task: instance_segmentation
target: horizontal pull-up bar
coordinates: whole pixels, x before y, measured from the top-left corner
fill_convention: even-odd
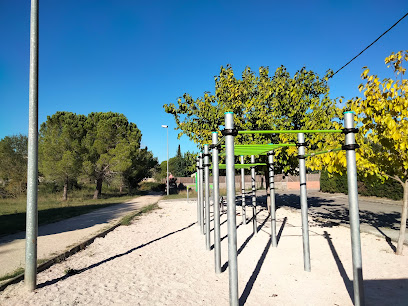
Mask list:
[[[342,130],[256,130],[250,131],[252,130],[248,130],[246,131],[238,131],[238,134],[269,134],[288,133],[341,133],[344,131]]]
[[[244,169],[259,166],[265,166],[268,164],[264,163],[255,163],[253,164],[235,164],[234,167],[236,169]],[[226,164],[219,164],[219,169],[226,169]]]

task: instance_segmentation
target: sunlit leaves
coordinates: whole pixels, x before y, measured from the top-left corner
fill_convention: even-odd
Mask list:
[[[196,143],[201,145],[211,143],[211,132],[219,130],[224,123],[224,112],[229,111],[234,112],[234,122],[237,130],[306,129],[326,129],[335,128],[337,120],[341,119],[341,113],[336,107],[336,101],[329,98],[328,77],[332,72],[330,71],[322,78],[313,72],[302,68],[292,76],[287,71],[285,67],[281,66],[270,76],[268,67],[260,67],[257,74],[248,67],[242,73],[240,79],[236,77],[231,66],[221,67],[219,75],[215,77],[215,94],[205,93],[203,97],[194,99],[187,93],[177,100],[177,107],[173,103],[164,105],[165,111],[173,115],[178,129],[180,130],[179,137],[184,134]],[[255,135],[239,135],[236,139],[238,143],[245,144],[291,142],[296,140],[296,135],[263,135],[257,134]],[[284,172],[295,171],[297,165],[296,148],[287,148],[278,150],[276,159]],[[322,140],[322,135],[312,135],[309,140],[312,144],[317,144]]]

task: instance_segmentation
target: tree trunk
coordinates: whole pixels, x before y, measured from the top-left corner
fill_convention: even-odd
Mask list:
[[[401,217],[400,231],[397,246],[396,254],[398,255],[402,255],[404,241],[405,239],[405,234],[407,221],[408,207],[408,180],[406,180],[403,187],[404,194],[403,199],[403,203]]]
[[[97,180],[96,187],[94,194],[93,199],[97,199],[101,196],[102,184],[102,178],[98,178]]]
[[[121,195],[123,190],[123,185],[121,184],[119,188],[119,191]]]
[[[68,182],[68,178],[66,178],[64,182],[63,192],[63,196],[62,200],[65,201],[67,201],[67,196]]]

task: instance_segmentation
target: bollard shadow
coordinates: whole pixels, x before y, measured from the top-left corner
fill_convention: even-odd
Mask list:
[[[327,241],[340,274],[343,280],[343,282],[345,286],[351,300],[353,300],[353,283],[348,276],[346,271],[345,270],[341,260],[335,248],[329,233],[325,230],[323,235],[324,237]]]
[[[239,302],[240,306],[245,304],[250,293],[251,292],[256,280],[258,275],[265,260],[267,254],[270,248],[272,241],[273,240],[269,239],[254,270],[247,283],[240,298],[239,297]]]
[[[280,240],[283,232],[283,230],[285,226],[287,221],[287,217],[284,217],[283,221],[277,235],[277,244],[279,245]]]
[[[251,233],[243,243],[237,251],[237,255],[239,255],[244,249],[249,242],[254,236],[254,233]],[[260,230],[265,224],[268,220],[269,216],[269,214],[264,220],[258,227],[258,233]],[[225,262],[221,269],[222,273],[223,271],[224,273],[228,266],[228,262],[229,261]],[[222,240],[229,235],[225,235],[221,240]],[[213,249],[214,245],[211,247],[211,251]]]
[[[185,230],[191,227],[195,224],[195,222],[178,230],[169,233],[161,237],[155,239],[131,249],[123,253],[115,255],[99,262],[91,265],[85,268],[84,268],[77,270],[72,269],[67,272],[64,276],[50,280],[38,285],[37,289],[41,288],[54,284],[60,281],[62,281],[73,275],[76,275],[92,269],[97,267],[103,264],[124,256],[129,254],[137,250],[149,245],[158,241],[166,238],[172,235]]]
[[[341,225],[349,225],[349,210],[347,204],[343,203],[339,203],[332,199],[327,199],[317,196],[308,197],[309,214],[315,225],[321,227],[333,227]],[[390,238],[380,228],[388,228],[394,230],[399,230],[400,224],[400,212],[374,212],[366,210],[359,210],[360,224],[366,224],[377,230],[385,239],[391,250],[395,251],[396,249]],[[289,207],[300,210],[300,196],[297,194],[276,194],[276,207]]]

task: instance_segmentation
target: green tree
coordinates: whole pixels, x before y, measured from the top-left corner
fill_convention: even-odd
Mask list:
[[[94,198],[98,198],[101,194],[103,181],[115,175],[125,173],[128,169],[132,167],[132,157],[140,147],[141,133],[136,124],[129,122],[127,118],[122,114],[110,112],[104,113],[99,112],[89,114],[84,125],[87,133],[83,141],[85,152],[83,165],[85,173],[91,178],[96,180],[96,186]]]
[[[0,140],[0,178],[2,181],[3,186],[8,195],[15,197],[26,192],[27,172],[27,136],[21,135],[15,135],[13,136],[7,136]]]
[[[86,119],[85,115],[80,115],[70,112],[57,112],[53,115],[47,117],[47,121],[41,124],[39,136],[39,170],[49,180],[53,180],[63,185],[63,194],[62,199],[67,201],[68,191],[68,185],[70,180],[76,180],[82,169],[82,155],[83,151],[81,142],[86,132],[84,128],[84,124]]]
[[[126,169],[123,173],[123,177],[130,190],[137,187],[138,185],[143,179],[151,176],[158,165],[158,160],[154,157],[152,152],[147,150],[147,146],[143,149],[134,150],[131,157],[132,163],[130,167]]]
[[[233,111],[235,127],[239,130],[302,129],[332,129],[340,115],[340,111],[336,106],[336,101],[329,98],[329,88],[327,81],[332,72],[330,71],[322,78],[312,71],[302,68],[291,77],[285,67],[281,66],[277,68],[273,76],[269,76],[269,68],[260,66],[258,77],[249,67],[244,70],[240,79],[236,78],[230,65],[225,67],[221,67],[220,75],[215,77],[215,94],[206,92],[203,97],[194,99],[187,93],[177,100],[177,107],[173,104],[164,104],[165,112],[173,115],[178,129],[180,130],[179,137],[184,134],[197,144],[202,145],[211,143],[211,132],[219,130],[219,127],[224,125],[224,112]],[[245,144],[276,143],[294,141],[297,135],[285,135],[258,134],[254,135],[237,135],[236,143]],[[279,149],[275,158],[277,173],[282,172],[295,173],[298,163],[296,156],[296,148]],[[320,134],[310,136],[308,141],[315,145],[323,138]]]

